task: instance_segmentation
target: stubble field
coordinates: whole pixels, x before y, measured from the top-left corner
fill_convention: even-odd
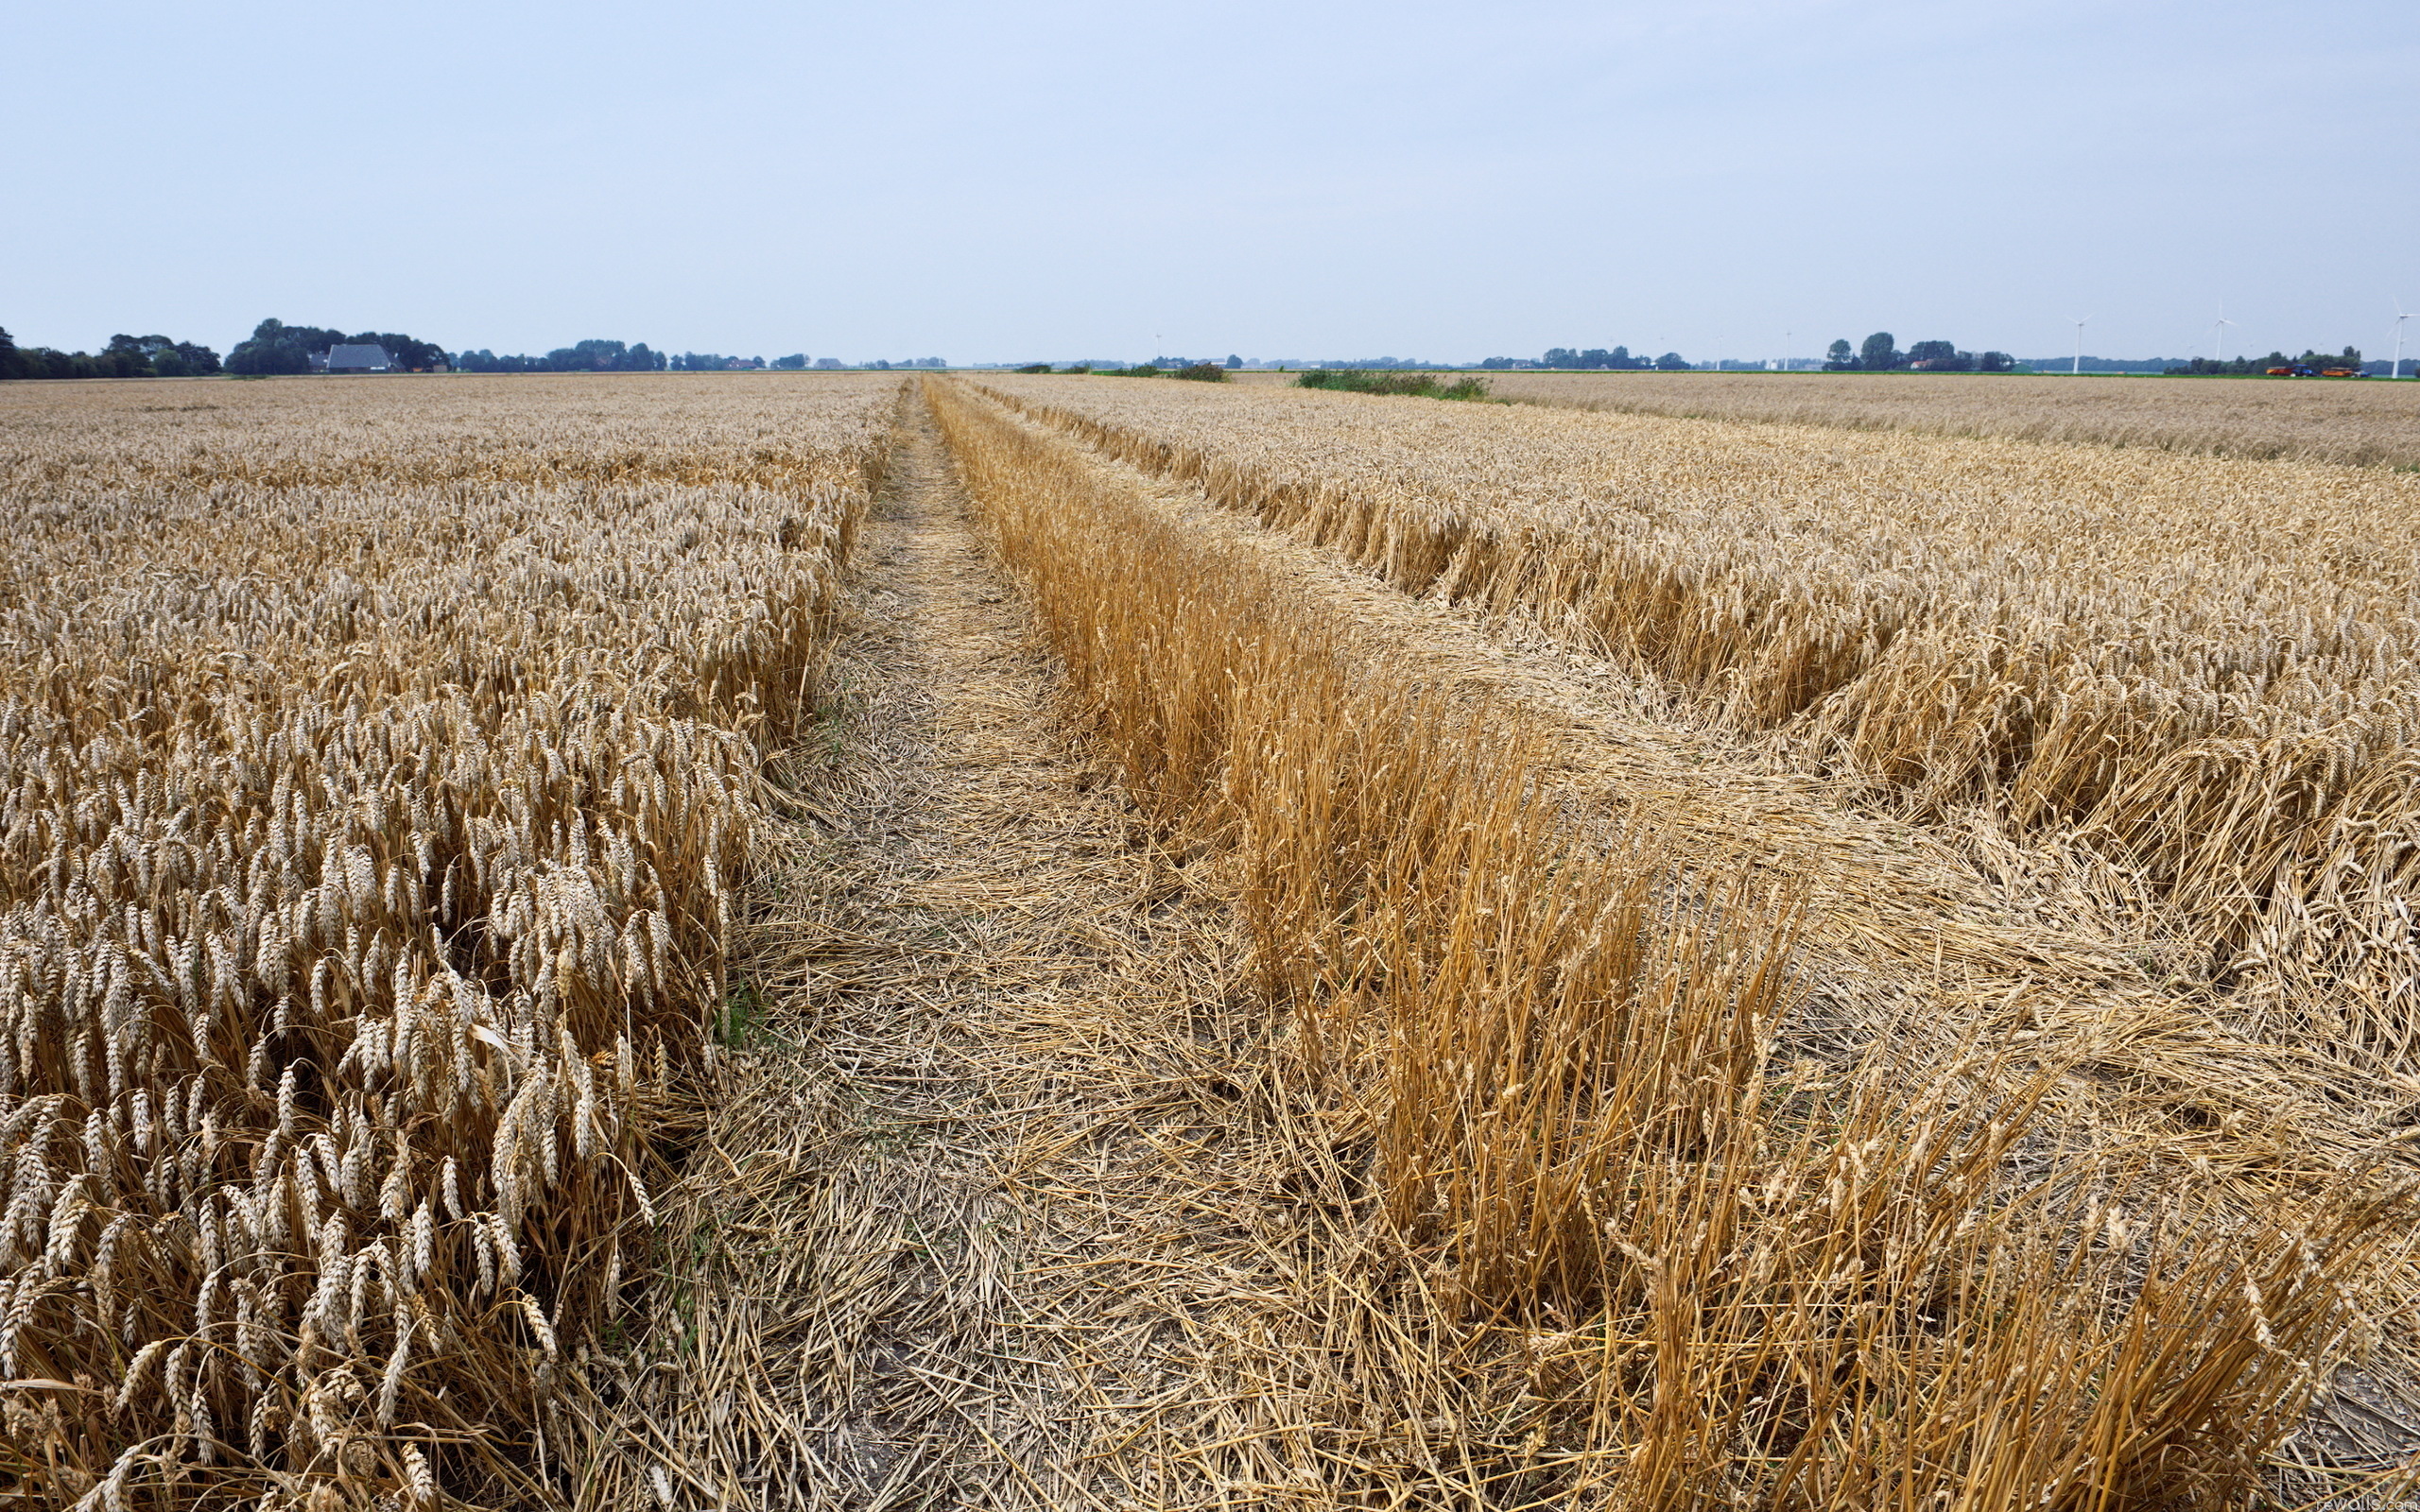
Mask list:
[[[2025,395],[1858,398],[1755,423],[1114,379],[864,375],[17,386],[0,393],[0,465],[14,546],[0,592],[0,1391],[12,1490],[82,1506],[2250,1506],[2406,1484],[2413,1452],[2410,1126],[2420,1091],[2420,936],[2412,926],[2420,479],[2384,468],[2279,460],[2381,425],[2367,396],[2324,416],[2074,416]]]

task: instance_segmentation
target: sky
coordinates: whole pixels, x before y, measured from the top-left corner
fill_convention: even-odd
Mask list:
[[[1475,3],[805,3],[149,4],[0,0],[0,321],[22,344],[93,349],[119,331],[233,346],[260,319],[406,333],[449,348],[536,352],[591,335],[723,353],[990,362],[1168,354],[1462,360],[1615,344],[1693,358],[1805,356],[1876,330],[2035,357],[2084,348],[2103,356],[2210,355],[2222,310],[2227,353],[2389,347],[2395,300],[2420,310],[2420,13],[2411,1],[1670,0],[1658,4]]]

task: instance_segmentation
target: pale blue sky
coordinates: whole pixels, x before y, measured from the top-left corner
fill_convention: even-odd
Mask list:
[[[1468,359],[1573,343],[1754,358],[1873,331],[2039,355],[2069,350],[2068,316],[2093,315],[2086,349],[2117,356],[2205,352],[2223,299],[2233,352],[2309,343],[2384,353],[2394,298],[2420,309],[2420,4],[1827,0],[1683,4],[137,4],[0,0],[0,320],[24,342],[92,348],[118,330],[231,345],[261,318],[406,331],[449,346],[537,351],[592,335],[723,352],[996,360],[1168,352]]]

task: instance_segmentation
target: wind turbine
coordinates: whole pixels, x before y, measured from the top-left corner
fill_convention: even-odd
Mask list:
[[[2077,329],[2075,353],[2071,375],[2080,375],[2081,369],[2082,341],[2083,328],[2092,317],[2088,316],[2083,318],[2070,318]]]
[[[2238,323],[2226,318],[2223,314],[2223,301],[2219,304],[2219,317],[2214,324],[2216,359],[2221,362],[2224,361],[2223,351],[2225,329]]]
[[[2390,372],[2390,378],[2399,378],[2403,376],[2400,369],[2403,323],[2413,317],[2413,313],[2401,311],[2399,298],[2394,301],[2396,312],[2394,324],[2394,357]]]

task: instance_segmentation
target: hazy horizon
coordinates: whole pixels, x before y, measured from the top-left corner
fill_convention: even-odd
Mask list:
[[[2410,7],[2045,3],[1981,9],[1806,0],[1804,4],[1224,7],[1212,13],[1072,4],[890,9],[817,6],[417,8],[407,14],[261,4],[229,15],[154,4],[26,11],[11,29],[16,66],[0,114],[19,150],[0,169],[17,233],[0,250],[0,321],[22,344],[94,350],[114,333],[159,333],[228,350],[260,319],[406,332],[456,351],[542,352],[590,336],[749,355],[1020,362],[1061,353],[1396,355],[1450,364],[1613,344],[1702,360],[1806,356],[1876,330],[2033,357],[2070,351],[2083,315],[2087,352],[2120,359],[2208,355],[2222,300],[2228,355],[2346,346],[2388,356],[2394,300],[2420,301],[2420,215],[2407,190],[2420,17]]]

